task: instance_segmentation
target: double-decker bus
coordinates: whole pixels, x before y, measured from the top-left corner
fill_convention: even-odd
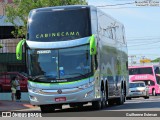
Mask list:
[[[26,40],[21,40],[18,44],[16,49],[17,59],[22,60],[22,47],[24,44],[25,48],[26,60],[29,76],[31,76],[28,82],[28,91],[31,104],[40,106],[42,112],[51,112],[57,109],[61,109],[63,104],[68,104],[72,107],[83,107],[84,104],[91,102],[93,107],[96,109],[100,109],[104,107],[108,104],[111,105],[115,103],[119,104],[123,104],[125,100],[126,94],[128,94],[128,85],[129,81],[128,68],[128,62],[127,47],[124,32],[124,26],[122,24],[100,10],[93,6],[59,6],[55,7],[50,7],[34,9],[30,12],[28,19],[28,28]]]
[[[158,65],[148,65],[146,66],[130,66],[129,69],[129,76],[130,82],[142,81],[146,82],[145,83],[149,88],[149,94],[151,94],[155,96],[160,93],[160,66]]]

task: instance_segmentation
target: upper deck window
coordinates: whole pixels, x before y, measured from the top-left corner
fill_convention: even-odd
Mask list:
[[[30,13],[29,19],[28,22],[28,34],[27,39],[33,41],[47,42],[56,41],[63,41],[76,39],[89,36],[91,35],[90,22],[89,8],[82,8],[80,9],[65,10],[54,11],[54,9],[49,11],[43,11],[43,10]]]

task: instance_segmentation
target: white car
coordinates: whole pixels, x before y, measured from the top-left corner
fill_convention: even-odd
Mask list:
[[[146,83],[142,82],[130,82],[129,87],[129,95],[128,93],[127,98],[128,100],[132,98],[143,97],[146,99],[149,99],[149,87],[144,84]]]

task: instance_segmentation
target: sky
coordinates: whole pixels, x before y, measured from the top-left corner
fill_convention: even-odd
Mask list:
[[[134,61],[139,62],[139,60],[143,58],[147,58],[152,60],[157,58],[160,57],[160,0],[149,0],[153,3],[154,2],[158,2],[157,6],[152,6],[154,5],[149,4],[145,6],[136,6],[136,2],[140,3],[138,2],[146,1],[147,3],[147,0],[87,0],[89,5],[93,5],[96,6],[103,11],[113,17],[119,21],[124,24],[125,28],[126,39],[128,48],[128,55],[130,60],[130,56],[134,56],[133,59]],[[143,4],[138,4],[141,5]]]

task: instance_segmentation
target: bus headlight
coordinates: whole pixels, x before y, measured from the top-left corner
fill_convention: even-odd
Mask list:
[[[32,87],[29,83],[28,86],[28,91],[32,92],[39,93],[43,90],[38,88]]]
[[[82,85],[77,88],[81,89],[85,89],[89,87],[94,85],[95,81],[91,81],[93,82],[90,82],[86,84]]]
[[[34,101],[38,101],[36,97],[34,96],[29,95],[30,100]]]
[[[29,88],[27,89],[31,92],[40,93],[42,90],[43,89],[35,88]]]
[[[145,92],[145,90],[140,90],[140,92]]]

